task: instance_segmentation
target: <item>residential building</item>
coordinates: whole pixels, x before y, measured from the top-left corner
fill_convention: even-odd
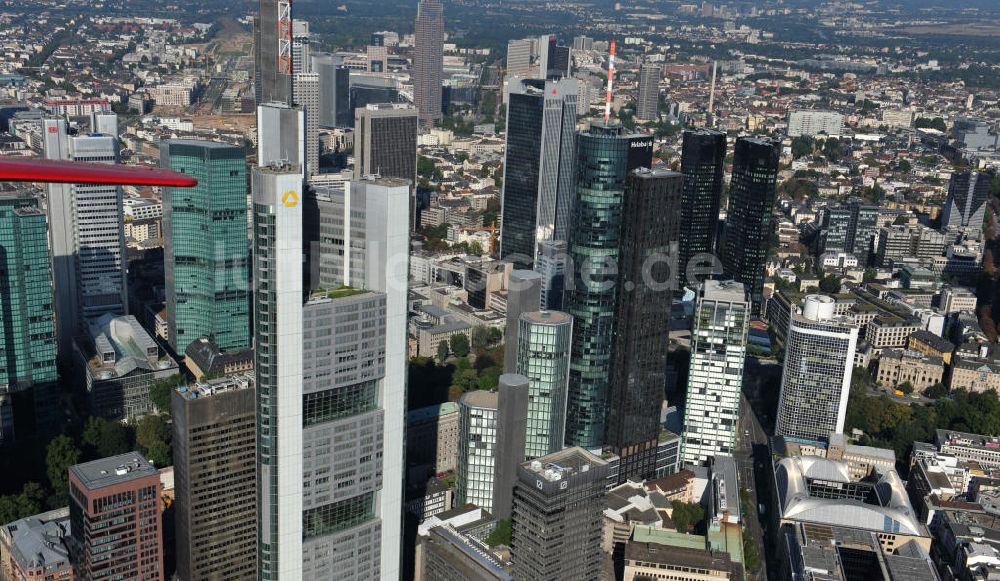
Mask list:
[[[990,199],[992,185],[995,175],[991,172],[981,172],[969,170],[964,170],[953,173],[950,179],[947,196],[941,217],[941,226],[943,230],[952,229],[963,229],[973,238],[980,238],[986,211],[986,207]]]
[[[541,307],[541,292],[543,277],[540,273],[530,270],[513,270],[508,277],[506,313],[506,323],[503,337],[505,344],[515,348],[505,349],[504,358],[504,373],[516,373],[519,344],[520,319],[522,314],[538,311]]]
[[[750,296],[752,313],[756,314],[760,312],[763,300],[764,265],[772,229],[773,211],[780,148],[780,143],[764,139],[747,137],[738,139],[735,146],[727,215],[720,254],[725,275],[744,284]]]
[[[792,137],[824,135],[828,136],[841,136],[844,131],[844,116],[838,112],[813,110],[798,110],[788,112],[788,125],[787,136]]]
[[[927,355],[915,351],[887,349],[880,354],[877,367],[876,380],[879,384],[889,387],[898,387],[904,384],[909,384],[915,391],[920,392],[942,381],[945,369],[944,361],[939,356]]]
[[[75,371],[80,386],[87,398],[91,415],[113,419],[132,419],[156,411],[148,393],[154,384],[173,377],[179,373],[179,367],[175,360],[163,350],[133,316],[115,316],[108,314],[93,322],[88,336],[78,337],[74,343]]]
[[[23,436],[28,436],[35,429],[43,433],[57,428],[58,414],[54,390],[58,381],[56,324],[53,311],[53,284],[45,213],[40,209],[38,199],[25,195],[0,195],[0,272],[4,272],[2,283],[3,309],[0,313],[0,423],[0,441],[9,442],[16,434],[15,427],[26,428]]]
[[[415,24],[413,65],[411,77],[414,82],[414,102],[419,112],[420,126],[429,127],[437,123],[442,117],[443,52],[444,36],[443,7],[441,0],[419,0]]]
[[[493,512],[494,484],[497,457],[499,401],[497,392],[478,391],[464,393],[459,401],[460,410],[459,449],[456,473],[456,505],[462,505],[470,503],[489,511]]]
[[[74,581],[73,564],[69,555],[68,540],[71,534],[70,512],[67,506],[17,520],[0,527],[0,578],[12,580]]]
[[[459,424],[460,408],[456,402],[446,402],[442,404],[417,409],[407,413],[406,436],[407,463],[411,465],[431,464],[438,473],[451,471],[456,469],[457,452],[459,444]]]
[[[510,77],[507,83],[508,100],[502,202],[501,258],[512,261],[521,267],[531,268],[537,259],[539,242],[568,239],[575,195],[576,139],[576,113],[577,87],[574,80],[545,81]]]
[[[686,285],[697,285],[696,280],[690,280],[689,269],[693,258],[701,254],[714,255],[716,248],[716,234],[718,230],[726,154],[726,133],[710,130],[684,131],[683,137],[681,163],[683,178],[682,183],[683,190],[680,208],[680,238],[678,268],[679,281]]]
[[[127,309],[124,256],[125,244],[122,220],[123,206],[122,191],[119,186],[92,184],[48,184],[48,205],[53,276],[55,282],[55,309],[60,360],[68,361],[72,351],[72,338],[88,329],[89,321],[106,314],[124,314]],[[91,123],[92,134],[69,135],[67,122],[63,119],[44,119],[44,154],[47,159],[115,164],[119,161],[118,123],[117,116],[112,114],[94,114]]]
[[[775,434],[794,438],[815,439],[843,432],[859,331],[856,325],[847,318],[835,316],[835,299],[824,295],[807,295],[802,303],[801,310],[792,314],[786,344],[786,350],[775,430]]]
[[[638,95],[636,103],[636,119],[648,121],[654,121],[658,119],[659,93],[659,86],[662,64],[658,63],[644,63],[639,68]]]
[[[744,285],[738,282],[707,280],[701,286],[695,309],[694,326],[691,342],[691,355],[681,455],[684,464],[703,464],[718,454],[731,454],[735,448],[743,374],[750,317],[750,306]]]
[[[518,478],[514,490],[511,549],[514,579],[528,581],[548,579],[591,579],[600,576],[601,562],[601,524],[608,462],[578,447],[573,447],[522,464],[518,470]]]
[[[590,448],[600,447],[604,440],[614,327],[616,287],[613,274],[607,272],[606,263],[618,261],[621,245],[622,207],[627,175],[631,170],[651,165],[652,142],[649,136],[629,135],[619,124],[596,121],[589,130],[578,135],[577,188],[569,256],[575,266],[577,279],[565,297],[565,309],[574,319],[569,398],[567,411],[566,444]],[[601,256],[604,260],[590,260],[594,256]]]
[[[206,381],[172,391],[175,523],[177,576],[182,579],[205,579],[236,580],[256,576],[257,566],[256,396],[253,373]]]
[[[417,130],[418,110],[408,105],[382,103],[355,109],[354,114],[355,118],[354,149],[355,163],[354,178],[360,180],[372,176],[401,179],[410,182],[411,194],[408,203],[411,230],[416,228],[416,202],[415,198],[417,151]]]
[[[528,406],[524,459],[531,459],[553,453],[562,449],[564,443],[570,355],[573,321],[569,315],[556,311],[540,311],[521,314],[519,320],[518,340],[515,344],[507,343],[509,349],[515,352],[515,372],[530,379],[530,400]]]
[[[675,259],[678,250],[679,224],[683,174],[666,170],[640,168],[628,173],[622,206],[616,306],[605,443],[621,460],[619,472],[620,482],[630,478],[650,478],[655,477],[661,405],[666,389],[667,349],[673,291],[678,290]]]
[[[198,185],[192,188],[164,188],[164,259],[166,286],[169,342],[176,353],[183,353],[192,342],[203,337],[210,338],[222,351],[237,350],[250,347],[249,245],[247,235],[246,155],[244,148],[215,142],[190,140],[167,140],[160,144],[160,165],[198,178]]]
[[[161,485],[159,471],[137,451],[75,465],[69,468],[70,527],[68,543],[76,579],[100,579],[115,576],[125,579],[165,580],[164,555],[161,509]]]
[[[272,103],[292,105],[292,79],[293,71],[291,3],[284,0],[259,0],[259,12],[254,26],[255,85],[257,106]],[[280,31],[287,31],[284,36]]]

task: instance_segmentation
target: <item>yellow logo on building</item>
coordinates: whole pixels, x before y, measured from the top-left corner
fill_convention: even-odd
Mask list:
[[[285,192],[282,196],[282,202],[285,207],[291,208],[296,206],[298,202],[298,198],[296,192],[291,190]]]

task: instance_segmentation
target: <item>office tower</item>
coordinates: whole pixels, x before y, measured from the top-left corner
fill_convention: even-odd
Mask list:
[[[499,406],[498,392],[479,391],[466,392],[460,399],[459,451],[456,475],[456,507],[469,503],[492,512],[493,508],[495,471],[497,452],[497,430]]]
[[[355,122],[354,145],[355,166],[354,177],[358,179],[374,175],[382,177],[403,179],[410,182],[411,196],[408,204],[410,228],[413,232],[416,228],[416,203],[415,196],[417,148],[417,133],[418,111],[413,107],[402,104],[378,104],[355,109]]]
[[[412,75],[414,102],[419,112],[420,125],[426,127],[432,126],[442,118],[443,51],[444,35],[443,8],[441,0],[419,0],[417,15],[415,25]]]
[[[258,165],[265,166],[275,164],[301,165],[306,163],[305,136],[306,125],[304,113],[301,107],[281,104],[266,104],[258,107],[257,118],[258,153],[257,151]]]
[[[49,221],[55,295],[55,309],[60,360],[72,354],[72,337],[87,330],[89,320],[108,313],[123,314],[127,308],[124,259],[125,249],[122,215],[122,189],[117,186],[89,184],[49,184],[48,189]],[[98,116],[100,123],[92,123],[93,128],[113,132],[70,136],[66,121],[61,119],[44,119],[44,151],[46,159],[109,163],[117,163],[119,154],[115,116]]]
[[[862,266],[870,265],[870,258],[874,250],[873,245],[879,230],[880,220],[879,222],[880,206],[871,204],[864,204],[859,198],[854,198],[849,201],[848,206],[851,216],[846,239],[848,251],[854,255]]]
[[[293,74],[306,73],[312,72],[311,68],[310,49],[310,37],[309,22],[304,20],[293,19],[292,24],[292,70]]]
[[[513,578],[527,581],[555,579],[595,579],[601,577],[601,522],[603,517],[605,485],[608,474],[608,462],[580,448],[569,448],[522,464],[518,470],[518,479],[515,485],[512,530],[511,553],[514,564]]]
[[[744,285],[740,282],[707,280],[701,286],[695,311],[682,444],[682,461],[686,464],[702,465],[717,454],[734,454],[750,314],[750,305]]]
[[[517,468],[525,460],[525,439],[529,410],[529,379],[523,375],[513,374],[504,374],[499,377],[498,384],[497,440],[493,489],[493,500],[491,512],[499,519],[507,519],[511,518],[513,486],[517,478]]]
[[[0,293],[3,305],[0,311],[0,387],[0,441],[9,442],[15,435],[15,427],[34,427],[43,432],[56,427],[57,413],[53,393],[58,377],[56,365],[56,333],[53,309],[52,272],[50,264],[46,218],[36,198],[18,194],[0,195]],[[34,418],[29,417],[33,408]]]
[[[249,246],[247,236],[246,152],[244,148],[215,142],[191,140],[169,140],[160,143],[160,165],[196,177],[199,183],[195,188],[163,188],[164,257],[168,319],[168,340],[175,352],[183,354],[191,342],[202,337],[211,338],[222,351],[239,350],[250,346]]]
[[[117,578],[161,581],[165,579],[161,517],[161,487],[159,474],[156,468],[137,451],[76,465],[69,467],[70,528],[69,549],[77,578],[89,580]]]
[[[305,138],[306,172],[310,175],[319,174],[319,134],[320,98],[320,78],[318,73],[296,73],[293,77],[293,91],[295,104],[302,108],[305,122],[304,134]]]
[[[177,389],[172,393],[173,445],[175,496],[176,548],[177,576],[181,579],[236,579],[255,578],[257,569],[256,434],[256,399],[252,373],[218,379]]]
[[[565,287],[565,280],[568,257],[566,241],[558,240],[551,240],[538,243],[538,255],[534,270],[542,275],[540,298],[541,310],[561,310],[563,306],[563,295]]]
[[[294,70],[293,65],[291,0],[259,0],[259,15],[256,22],[254,47],[255,51],[255,88],[258,106],[270,103],[292,105],[292,77]]]
[[[516,373],[517,351],[513,346],[518,345],[520,318],[522,314],[539,310],[541,303],[542,274],[529,270],[515,270],[510,273],[508,280],[506,323],[504,334],[504,344],[512,347],[505,349],[504,360],[504,373]]]
[[[375,73],[379,74],[388,72],[388,52],[385,46],[368,46],[366,51],[367,61],[367,68],[369,73]]]
[[[258,393],[260,544],[259,562],[263,576],[271,578],[329,578],[335,574],[359,578],[398,577],[402,518],[403,446],[405,394],[407,231],[397,227],[406,220],[407,186],[396,179],[352,183],[349,191],[352,220],[344,222],[336,235],[343,240],[360,239],[347,245],[346,262],[364,265],[357,274],[349,272],[340,286],[311,293],[305,302],[303,263],[302,166],[272,165],[254,170],[254,242],[256,378]],[[332,470],[336,466],[352,466],[349,471]]]
[[[726,276],[744,284],[750,296],[753,314],[759,314],[763,298],[764,269],[772,228],[777,173],[781,146],[780,142],[744,136],[736,141],[726,221],[723,233],[723,242],[720,255]]]
[[[792,314],[787,335],[785,361],[775,429],[776,435],[814,440],[828,438],[832,433],[843,433],[859,331],[856,325],[845,318],[835,317],[835,300],[825,295],[808,295],[803,301],[801,310]]]
[[[573,43],[573,47],[572,47],[574,51],[588,51],[593,50],[593,38],[585,36],[578,36],[574,38]]]
[[[848,241],[848,236],[851,220],[851,209],[846,207],[827,207],[824,211],[822,222],[821,249],[823,253],[852,253],[853,248]]]
[[[527,38],[529,39],[510,40],[507,47],[506,66],[506,74],[508,78],[516,76],[526,77],[530,75],[531,66],[535,43],[535,39]]]
[[[572,213],[575,182],[576,80],[544,81],[513,78],[508,81],[509,95],[502,203],[501,257],[525,268],[533,266],[538,251],[537,244],[542,241],[568,239]]]
[[[941,229],[956,228],[965,228],[971,236],[979,238],[982,229],[986,206],[990,199],[992,182],[995,176],[988,172],[978,172],[966,170],[953,173],[950,180],[947,198],[941,219]]]
[[[704,129],[684,132],[683,137],[681,166],[683,175],[683,192],[680,210],[680,247],[678,263],[680,283],[695,285],[695,281],[688,281],[688,271],[692,258],[700,254],[714,254],[716,247],[716,234],[718,229],[726,155],[726,136],[725,132]]]
[[[342,128],[353,127],[353,115],[350,105],[350,69],[342,65],[340,60],[329,54],[315,54],[311,57],[312,71],[319,75],[319,126],[326,128]]]
[[[620,244],[622,200],[627,174],[631,169],[651,166],[651,138],[626,134],[621,126],[613,123],[594,122],[590,129],[578,136],[577,184],[569,256],[577,272],[577,279],[572,288],[565,293],[565,309],[574,319],[570,383],[566,428],[566,444],[590,448],[601,446],[604,438],[606,406],[612,350],[616,289],[616,276],[608,266],[618,261]]]
[[[661,73],[661,65],[657,63],[646,63],[641,65],[639,73],[639,84],[635,115],[637,119],[649,121],[658,119],[659,91],[659,85]]]
[[[620,457],[619,481],[624,482],[628,477],[655,478],[661,406],[665,395],[668,339],[673,291],[677,289],[675,268],[676,262],[683,175],[675,172],[641,168],[628,173],[622,206],[617,305],[614,318],[616,327],[612,343],[611,375],[605,443]]]
[[[562,450],[564,443],[570,355],[573,321],[568,314],[556,311],[538,311],[523,313],[519,318],[518,341],[506,343],[506,349],[516,353],[516,372],[530,380],[530,401],[528,407],[524,458],[531,459]]]
[[[916,225],[893,225],[881,227],[879,231],[875,259],[878,266],[889,267],[897,262],[907,258],[929,259],[943,255],[945,248],[945,235],[920,224]]]

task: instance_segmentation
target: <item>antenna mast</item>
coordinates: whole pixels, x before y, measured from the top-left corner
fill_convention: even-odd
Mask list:
[[[616,43],[615,39],[612,39],[610,45],[610,51],[608,71],[608,79],[606,99],[604,119],[607,123],[610,119],[612,101],[613,83],[615,68],[615,61]]]

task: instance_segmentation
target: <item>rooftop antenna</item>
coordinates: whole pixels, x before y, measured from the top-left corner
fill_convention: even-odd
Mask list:
[[[717,61],[713,61],[711,82],[710,91],[710,96],[708,106],[708,122],[710,126],[713,125],[713,116],[717,69]]]
[[[615,39],[612,39],[610,45],[610,51],[608,71],[608,79],[606,99],[604,119],[606,123],[610,120],[612,99],[614,73],[615,61],[616,43]]]

